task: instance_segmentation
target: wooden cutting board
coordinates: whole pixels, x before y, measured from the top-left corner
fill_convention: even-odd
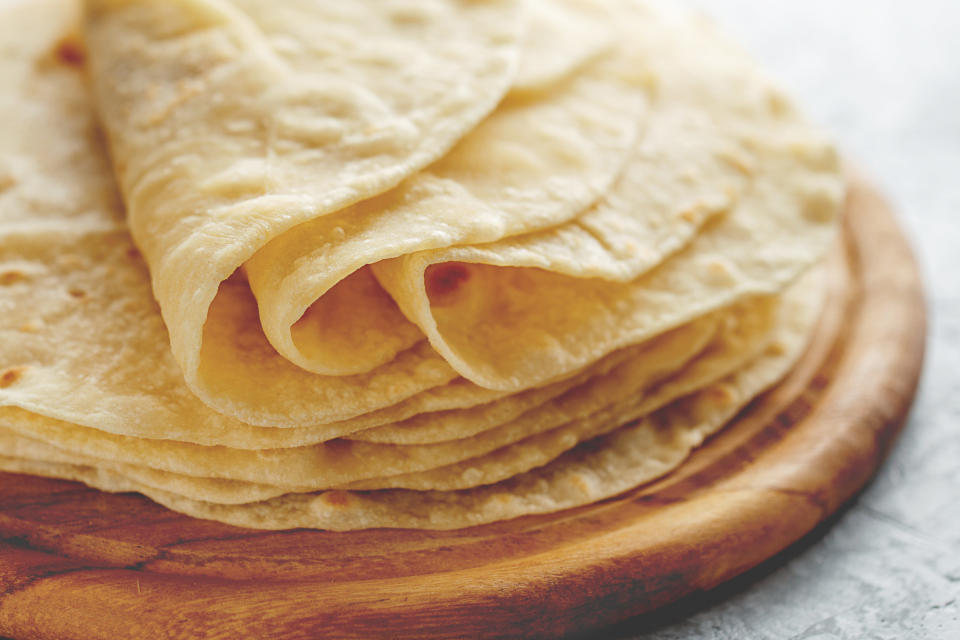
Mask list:
[[[843,245],[832,280],[831,298],[814,341],[803,360],[786,380],[754,403],[675,472],[657,482],[588,507],[452,532],[379,530],[350,533],[306,531],[260,532],[186,518],[134,494],[108,495],[68,482],[0,473],[0,634],[16,638],[171,638],[442,637],[549,636],[596,628],[651,610],[698,590],[709,589],[751,568],[794,542],[843,504],[867,482],[890,447],[911,404],[921,367],[925,336],[924,300],[916,264],[887,207],[869,186],[854,177],[848,204]]]

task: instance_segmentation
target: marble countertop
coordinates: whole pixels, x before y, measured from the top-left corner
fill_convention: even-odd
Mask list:
[[[903,435],[873,483],[849,507],[785,553],[738,580],[647,617],[629,621],[596,637],[626,640],[863,640],[960,639],[960,3],[955,0],[806,0],[802,2],[739,0],[684,0],[710,14],[769,66],[815,120],[831,130],[850,159],[869,173],[893,201],[918,253],[927,279],[930,319],[926,367],[917,401]]]

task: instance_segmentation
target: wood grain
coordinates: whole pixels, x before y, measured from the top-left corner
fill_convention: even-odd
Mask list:
[[[924,353],[925,307],[917,266],[888,208],[868,184],[852,179],[842,251],[834,272],[831,300],[805,358],[784,382],[758,400],[673,473],[659,481],[589,507],[450,532],[380,530],[346,533],[306,531],[258,532],[183,517],[134,494],[109,495],[67,482],[0,473],[0,634],[19,639],[406,637],[544,637],[596,628],[661,606],[693,592],[711,588],[747,570],[791,544],[843,504],[868,481],[889,448],[912,401]]]

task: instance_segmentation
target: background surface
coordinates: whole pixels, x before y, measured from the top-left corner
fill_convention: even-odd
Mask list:
[[[684,0],[711,15],[769,67],[815,121],[827,127],[839,141],[844,153],[872,176],[892,200],[918,252],[927,280],[930,323],[926,368],[917,402],[906,430],[876,479],[851,507],[796,547],[740,580],[646,618],[631,621],[602,635],[606,638],[646,640],[792,640],[960,639],[960,3],[955,0],[799,0]]]

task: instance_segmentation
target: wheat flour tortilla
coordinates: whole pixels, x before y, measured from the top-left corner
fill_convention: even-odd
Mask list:
[[[18,406],[49,417],[118,434],[252,449],[307,445],[354,432],[359,438],[413,444],[462,438],[501,424],[630,359],[658,370],[676,369],[712,336],[717,319],[708,317],[611,355],[565,381],[513,395],[483,390],[470,383],[453,383],[385,411],[348,422],[296,429],[256,428],[214,413],[188,392],[163,340],[163,326],[150,295],[146,271],[123,231],[52,230],[5,234],[0,224],[0,277],[12,280],[0,290],[6,312],[0,325],[0,361],[11,378],[0,387],[0,404]],[[367,438],[356,431],[385,424]],[[89,340],[98,327],[98,340]]]
[[[82,481],[90,486],[109,491],[137,491],[170,508],[189,515],[257,529],[317,528],[341,531],[380,527],[451,529],[575,507],[607,498],[663,475],[680,464],[689,453],[759,393],[780,379],[800,356],[815,323],[816,314],[801,313],[785,318],[788,324],[780,326],[776,340],[756,360],[722,380],[697,391],[650,416],[582,444],[543,466],[491,485],[458,491],[413,491],[400,489],[373,491],[329,491],[320,493],[288,494],[249,504],[218,504],[192,499],[159,489],[105,468],[0,456],[0,469]],[[227,496],[235,487],[226,487]]]
[[[819,143],[783,102],[752,64],[737,52],[728,53],[731,48],[698,23],[640,5],[632,6],[628,19],[622,20],[632,50],[640,52],[641,63],[633,66],[642,86],[655,88],[657,105],[663,115],[661,121],[676,127],[670,132],[671,148],[681,150],[666,163],[659,162],[659,148],[641,145],[637,156],[643,167],[655,169],[649,176],[633,174],[628,182],[641,188],[628,189],[610,204],[588,212],[589,222],[586,227],[578,220],[552,236],[551,251],[566,255],[593,252],[598,243],[625,250],[622,255],[641,256],[639,260],[607,257],[606,264],[622,260],[632,270],[651,268],[670,254],[681,249],[712,216],[723,215],[735,204],[742,188],[747,189],[754,180],[750,172],[751,164],[756,162],[766,172],[768,150],[745,148],[752,139],[737,128],[776,140],[792,137],[787,159],[777,170],[779,178],[785,173],[800,185],[816,180],[815,172],[803,164],[804,146],[817,150]],[[332,377],[307,377],[297,382],[300,371],[286,370],[286,362],[264,363],[264,357],[276,358],[268,344],[260,339],[261,332],[252,316],[230,297],[243,286],[241,281],[218,286],[214,281],[226,276],[209,267],[210,256],[204,255],[201,262],[189,263],[187,252],[196,257],[211,249],[207,241],[225,242],[231,233],[220,227],[216,234],[193,235],[164,261],[164,268],[152,267],[155,290],[160,300],[171,335],[175,353],[193,389],[197,392],[200,379],[207,391],[199,391],[206,402],[247,422],[271,426],[295,426],[344,419],[398,402],[416,392],[396,385],[377,385],[376,380],[383,370],[388,374],[396,360],[367,374],[336,377],[337,382],[327,384]],[[831,224],[789,225],[778,217],[772,225],[744,238],[732,251],[749,253],[755,249],[754,242],[763,242],[771,235],[797,237],[797,251],[783,261],[770,277],[728,288],[724,282],[704,286],[714,296],[702,297],[703,291],[689,291],[672,299],[669,314],[641,314],[642,335],[651,336],[710,311],[710,305],[722,306],[747,293],[749,287],[769,293],[781,288],[805,266],[814,260],[822,238],[829,234],[819,232]],[[541,334],[515,351],[534,351],[529,371],[519,372],[508,360],[503,364],[508,381],[499,372],[486,378],[457,360],[457,366],[473,374],[474,381],[483,377],[483,385],[512,390],[529,384],[518,381],[525,377],[532,384],[544,383],[578,369],[569,361],[556,365],[556,350],[543,348],[545,337]],[[486,225],[487,216],[461,215],[457,211],[453,223],[427,241],[442,243],[490,241],[493,236],[521,231],[527,220],[513,230],[501,228],[503,218],[495,213],[490,220],[500,221],[484,230],[490,235],[474,235],[473,225]],[[164,192],[144,188],[136,192],[144,195],[142,207],[131,200],[132,187],[127,183],[128,201],[132,202],[133,218],[142,217],[170,221],[181,204],[175,198],[196,198],[197,190]],[[244,207],[274,207],[265,199],[259,197],[219,211],[211,223],[230,225],[243,218],[243,233],[255,232],[261,227],[243,214]],[[335,253],[350,238],[358,237],[355,229],[341,238],[334,227],[319,243],[316,238],[307,244],[315,254]],[[311,291],[301,303],[312,308],[317,274],[292,274],[291,293]],[[423,328],[429,323],[417,316],[416,291],[412,298],[400,286],[387,287],[405,310]],[[256,290],[265,295],[286,291],[282,286],[269,286],[274,280],[261,280],[258,269],[251,267],[255,258],[246,264],[247,275]],[[362,264],[347,264],[347,260],[337,259],[326,263],[349,279],[353,273],[370,285]],[[541,257],[521,244],[502,256],[502,262],[539,261]],[[809,190],[789,187],[783,203],[793,213],[804,203]],[[645,206],[649,202],[661,206],[673,185],[694,185],[692,190],[683,193],[665,209]],[[544,316],[563,314],[570,300],[558,297]],[[612,350],[609,344],[596,345],[591,338],[583,341],[583,352]],[[670,38],[664,38],[663,31],[683,42],[698,42],[699,46],[669,48]],[[563,86],[579,81],[605,57],[574,74]],[[512,351],[519,343],[512,338],[508,344],[495,345],[495,352]],[[291,215],[296,207],[285,201],[281,208],[283,216]],[[414,339],[412,335],[397,340],[388,352]],[[637,334],[628,331],[620,343],[639,340]],[[779,207],[781,202],[767,203],[764,196],[752,210],[763,209],[764,203]],[[101,103],[111,104],[108,91],[101,86]],[[471,246],[463,249],[490,252],[489,245]],[[267,269],[274,269],[282,260],[264,260]],[[97,58],[97,30],[93,28],[91,40]],[[116,128],[123,128],[122,120],[105,117]],[[322,289],[332,283],[326,275],[319,279]],[[675,168],[663,178],[659,173],[666,165]],[[391,278],[377,270],[375,274],[381,283]],[[476,351],[478,341],[490,336],[479,335],[470,346]],[[389,261],[376,263],[385,271],[390,271]],[[180,301],[174,312],[168,301],[175,298]],[[120,165],[125,166],[122,151],[115,155]],[[205,318],[206,326],[203,340],[198,335]],[[432,338],[435,349],[443,343],[433,334]],[[268,305],[261,304],[259,311],[262,320]],[[400,358],[413,353],[414,348],[399,353]],[[193,176],[189,181],[191,185],[204,183]],[[540,329],[534,323],[526,337]],[[356,393],[340,392],[346,387],[356,389]],[[582,353],[569,360],[586,360]],[[154,204],[158,212],[150,212],[149,202]],[[203,216],[189,218],[190,225]],[[442,283],[451,281],[442,277],[435,280]],[[159,251],[147,250],[148,258]],[[160,232],[152,238],[167,238]],[[335,391],[328,394],[329,384],[333,385]],[[335,305],[338,310],[352,305]],[[782,151],[783,145],[770,144]],[[442,355],[451,358],[449,349]],[[774,110],[770,104],[782,104]],[[489,364],[481,359],[478,366]],[[165,223],[157,222],[159,231]],[[226,254],[217,252],[218,260]],[[402,251],[415,249],[407,245]],[[220,290],[214,298],[214,287]]]
[[[615,19],[610,0],[528,0],[529,25],[524,34],[518,70],[510,89],[511,93],[524,93],[544,90],[568,77],[584,65],[606,53],[617,46]]]
[[[656,394],[644,397],[643,403],[633,399],[610,406],[567,424],[502,447],[482,456],[424,471],[354,482],[337,488],[349,490],[377,490],[394,488],[451,491],[495,483],[548,463],[581,442],[609,432],[647,413],[661,401],[661,396]],[[40,441],[31,439],[0,427],[0,449],[8,455],[46,461],[95,466],[115,471],[143,485],[194,499],[221,504],[241,504],[260,501],[294,492],[304,493],[316,490],[309,487],[286,487],[219,478],[197,477],[72,453]]]
[[[299,429],[271,429],[251,427],[215,413],[194,398],[182,383],[162,339],[163,327],[149,294],[144,266],[129,251],[124,232],[83,234],[60,231],[0,236],[0,277],[16,279],[1,290],[7,311],[0,325],[0,354],[10,377],[0,390],[0,401],[55,418],[120,434],[253,448],[270,448],[315,443],[364,426],[364,421]],[[567,381],[505,397],[468,409],[421,414],[378,430],[379,440],[413,443],[453,439],[494,427],[629,359],[662,369],[678,366],[710,337],[716,321],[706,318],[642,344],[614,354]],[[446,395],[464,402],[474,384]],[[432,402],[422,398],[420,403],[407,402],[405,411],[412,413]],[[95,344],[88,339],[97,323],[105,331]],[[431,394],[433,405],[443,408],[442,393]],[[366,424],[382,424],[375,416],[367,417]],[[503,392],[482,392],[488,396],[503,396]],[[81,246],[97,250],[76,252]]]
[[[257,300],[261,323],[271,345],[283,356],[304,369],[326,375],[346,375],[370,371],[424,336],[403,317],[363,266],[412,251],[468,242],[485,242],[569,219],[594,202],[618,176],[634,147],[643,121],[646,81],[634,56],[616,51],[594,62],[546,94],[523,98],[507,96],[492,113],[443,157],[390,192],[348,208],[311,219],[263,244],[243,266]],[[372,283],[374,293],[366,293],[363,281]]]
[[[660,393],[643,397],[643,403],[633,399],[610,406],[564,425],[505,446],[485,455],[429,470],[349,483],[339,488],[353,490],[400,488],[419,490],[458,490],[497,482],[547,463],[580,442],[615,429],[662,402]],[[25,457],[52,462],[89,465],[113,470],[145,485],[194,499],[223,504],[240,504],[268,499],[287,493],[314,491],[309,487],[285,487],[219,478],[197,477],[167,472],[146,466],[138,466],[69,452],[39,441],[23,437],[12,431],[0,428],[0,450],[15,457]]]
[[[824,254],[835,234],[844,187],[836,152],[830,143],[808,126],[789,103],[743,53],[703,23],[673,12],[653,10],[636,37],[649,47],[658,85],[640,152],[631,162],[610,195],[574,220],[546,230],[490,243],[419,252],[373,264],[373,272],[404,313],[424,331],[433,346],[461,375],[482,386],[509,391],[544,382],[623,345],[635,342],[748,294],[775,293]],[[702,227],[692,224],[689,244],[679,247],[674,236],[646,245],[658,232],[658,225],[678,216],[696,220],[717,208],[724,212]],[[622,215],[633,206],[634,215]]]
[[[336,171],[328,184],[312,178],[327,165],[311,161],[307,171],[296,164],[302,154],[325,156],[328,145],[339,149],[340,135],[331,140],[299,139],[289,130],[281,142],[311,145],[301,154],[254,144],[252,159],[248,137],[263,138],[259,123],[250,131],[225,130],[221,121],[196,133],[213,114],[223,122],[250,117],[243,111],[256,102],[257,117],[271,127],[284,120],[288,104],[269,102],[279,89],[260,92],[243,83],[220,88],[219,67],[201,73],[176,61],[186,51],[202,60],[206,51],[186,25],[176,38],[153,33],[143,13],[175,11],[149,3],[97,5],[87,22],[94,81],[127,204],[132,233],[151,266],[155,290],[189,386],[215,408],[264,426],[306,424],[350,417],[384,404],[350,409],[351,404],[312,400],[315,406],[302,410],[289,397],[309,398],[310,391],[271,401],[255,390],[282,386],[242,354],[225,360],[235,339],[210,335],[235,330],[236,321],[224,327],[216,318],[234,308],[227,302],[218,306],[218,285],[242,265],[258,300],[260,321],[273,347],[295,364],[326,376],[365,373],[388,361],[423,337],[364,276],[363,264],[408,251],[466,241],[484,241],[569,218],[597,198],[619,173],[637,138],[647,79],[638,60],[618,53],[594,61],[547,94],[503,101],[494,114],[469,133],[450,153],[391,192],[338,211],[353,200],[334,197],[346,179]],[[143,86],[163,92],[187,84],[192,92],[155,117],[137,118],[138,113],[158,110]],[[438,78],[415,75],[416,65],[405,65],[404,83],[388,82],[384,89],[418,94],[414,106],[421,105],[420,83],[439,84]],[[311,81],[339,91],[343,80],[330,74]],[[226,105],[209,106],[208,93],[220,89],[229,94]],[[341,119],[368,106],[359,103],[342,108]],[[305,375],[300,387],[323,384],[323,379]],[[238,371],[250,381],[243,390],[234,389]],[[265,177],[264,154],[269,155],[269,181]],[[363,185],[374,185],[374,177],[362,176]],[[316,300],[336,288],[331,300]],[[263,9],[273,22],[284,20]]]
[[[205,410],[178,381],[179,371],[164,347],[166,332],[152,299],[145,267],[122,229],[122,213],[99,151],[96,124],[90,112],[80,70],[55,56],[57,46],[69,46],[73,23],[69,5],[40,3],[22,5],[4,23],[14,32],[3,41],[17,43],[0,63],[13,91],[6,93],[3,123],[12,135],[1,138],[13,148],[0,157],[19,170],[6,173],[7,188],[0,203],[5,237],[3,275],[14,285],[2,290],[13,311],[5,317],[3,362],[13,379],[0,393],[0,403],[20,406],[65,421],[134,436],[175,439],[248,448],[298,446],[405,419],[418,413],[474,406],[503,398],[507,393],[479,388],[459,378],[422,343],[378,375],[385,398],[409,397],[396,405],[340,423],[315,425],[291,432],[255,428]],[[333,404],[349,404],[351,389],[365,384],[362,378],[333,382],[323,393]],[[269,349],[258,330],[243,336],[245,350]],[[239,285],[235,302],[253,317],[256,310],[246,288]],[[23,224],[24,211],[51,224]],[[468,433],[494,425],[488,417],[468,428]],[[273,368],[269,373],[283,381],[290,370]],[[452,415],[443,421],[456,436]],[[63,131],[49,126],[50,121],[63,123]]]
[[[2,39],[11,54],[0,59],[0,72],[11,90],[1,96],[0,176],[5,187],[0,197],[0,273],[4,308],[9,308],[0,329],[3,338],[0,365],[9,378],[0,389],[0,403],[23,407],[50,417],[121,434],[251,448],[299,446],[402,420],[420,413],[470,407],[502,399],[512,409],[485,407],[480,423],[465,414],[444,417],[449,439],[457,437],[456,420],[465,421],[469,434],[496,425],[496,415],[506,419],[559,392],[560,387],[514,398],[464,382],[424,344],[418,344],[373,377],[329,380],[322,395],[332,404],[348,404],[356,394],[380,395],[387,408],[334,424],[312,424],[299,430],[259,429],[211,412],[188,392],[166,347],[167,333],[151,295],[148,272],[126,233],[121,206],[112,184],[82,79],[82,52],[75,40],[76,3],[37,1],[6,11]],[[252,320],[253,334],[236,333],[249,357],[269,348]],[[238,293],[227,298],[255,319],[256,309],[247,287],[224,284]],[[260,365],[283,383],[301,372],[265,357]],[[613,360],[598,364],[598,370],[611,366]]]
[[[767,331],[728,334],[727,339],[713,343],[681,372],[632,393],[612,393],[613,402],[547,431],[534,430],[534,435],[481,456],[425,471],[352,482],[337,488],[352,490],[408,489],[452,491],[496,483],[545,464],[582,442],[610,432],[629,422],[652,413],[671,401],[700,389],[747,365],[779,337]],[[305,492],[310,488],[273,487],[248,483],[232,483],[228,488],[216,479],[188,477],[129,465],[120,466],[108,461],[96,461],[97,465],[112,468],[147,485],[194,499],[229,504],[264,499],[289,491]],[[811,289],[813,283],[792,293],[785,307],[776,311],[781,322],[785,313],[792,313],[792,323],[807,324],[816,313],[818,292]],[[586,394],[601,393],[601,389],[590,388],[573,390],[567,404],[577,406]]]
[[[451,440],[454,435],[461,438],[481,432],[478,416],[489,408],[490,413],[500,414],[511,410],[510,419],[542,421],[558,405],[564,413],[570,397],[591,395],[613,404],[635,395],[649,396],[646,401],[663,404],[663,397],[674,398],[725,373],[748,359],[765,344],[779,313],[780,299],[772,297],[744,301],[721,313],[715,313],[647,342],[614,353],[624,357],[605,371],[591,367],[588,374],[564,382],[521,393],[542,395],[559,387],[564,390],[518,416],[512,413],[516,403],[508,403],[507,399],[469,410],[471,424],[461,420],[449,422],[440,414],[422,414],[402,423],[369,429],[345,436],[350,440],[398,444],[426,444]],[[640,381],[647,386],[654,382],[659,387],[643,390]],[[591,406],[600,406],[595,400]]]
[[[635,398],[642,398],[648,411],[723,375],[749,358],[752,348],[762,347],[778,316],[775,300],[762,300],[730,316],[730,321],[704,353],[704,357],[675,375],[659,388],[655,383],[672,374],[671,369],[660,370],[641,360],[627,361],[607,374],[589,379],[585,384],[520,416],[515,420],[467,438],[424,445],[397,445],[336,440],[309,447],[247,451],[216,447],[201,447],[172,441],[129,438],[52,420],[18,409],[0,410],[0,425],[25,436],[46,442],[65,450],[110,461],[150,467],[187,476],[225,478],[261,484],[312,489],[336,487],[361,480],[419,472],[475,458],[560,426],[576,432],[575,422],[620,401],[628,411],[633,408]],[[601,428],[613,428],[620,424],[614,407]],[[526,444],[522,449],[537,448]]]
[[[822,273],[814,271],[787,293],[784,301],[777,311],[777,324],[769,339],[744,343],[743,337],[735,344],[713,347],[725,351],[726,367],[721,369],[710,357],[699,357],[685,372],[661,383],[658,388],[646,394],[636,394],[584,418],[474,459],[424,472],[355,483],[342,488],[356,490],[382,489],[387,487],[449,491],[496,483],[548,463],[580,442],[608,433],[629,422],[648,415],[673,399],[707,388],[714,401],[721,405],[747,391],[727,388],[724,384],[765,358],[797,350],[819,314],[824,292]],[[102,467],[116,472],[148,487],[207,502],[234,504],[264,500],[293,491],[304,492],[309,488],[281,487],[214,478],[198,478],[76,454],[0,429],[0,445],[8,455],[55,462]],[[684,399],[674,402],[678,407],[688,401]]]
[[[503,397],[495,401],[467,408],[418,414],[405,420],[348,434],[345,439],[375,443],[409,445],[431,444],[467,438],[522,418],[526,421],[535,415],[541,420],[550,409],[548,405],[565,395],[587,387],[595,388],[602,394],[606,388],[605,377],[655,380],[679,371],[713,343],[730,344],[736,337],[760,335],[768,326],[771,315],[769,301],[763,301],[756,304],[745,304],[733,310],[711,314],[646,342],[620,350],[593,364],[571,378]],[[745,318],[730,317],[742,311]]]
[[[73,227],[73,232],[78,236],[108,236],[114,227],[108,224],[105,229],[99,222],[99,215],[95,213],[91,220],[89,215],[81,225],[78,221]],[[21,381],[27,378],[30,371],[14,366],[3,371],[2,381],[4,385],[15,386]],[[31,286],[30,281],[35,274],[28,269],[21,271],[11,271],[12,276],[3,278],[5,285],[16,285]],[[64,295],[75,301],[85,300],[87,294],[85,290],[72,290],[64,286],[65,283],[59,283],[53,290],[54,294]],[[121,360],[139,357],[141,354],[132,351],[128,345],[126,349],[119,349],[114,353]],[[41,50],[43,55],[25,58],[28,62],[38,67],[43,68],[37,62],[50,60],[49,50]],[[29,322],[12,329],[26,335],[45,328],[32,325]],[[18,235],[23,233],[24,229],[13,226],[5,230],[14,240],[13,244],[18,244],[21,239]],[[113,276],[112,272],[115,265],[108,263],[106,267],[101,268],[99,276]],[[109,310],[121,315],[127,311],[125,305],[121,304]],[[34,84],[33,89],[40,85],[49,90],[53,83],[40,81]],[[80,332],[91,332],[91,326],[76,325],[75,329]],[[120,244],[112,245],[108,243],[103,252],[116,251]],[[125,251],[126,258],[135,262],[138,257]],[[13,196],[29,202],[29,198],[23,199],[24,195],[30,196],[29,192],[25,193]],[[63,261],[66,266],[72,262],[75,268],[77,263],[68,258]],[[54,224],[48,228],[41,231],[45,233],[54,231]],[[73,313],[73,308],[63,306],[65,313]],[[339,499],[337,493],[329,496],[333,502]],[[41,92],[32,91],[28,92],[31,98]],[[27,73],[27,82],[33,82],[32,75]],[[71,96],[73,105],[78,103],[76,96]],[[54,96],[59,89],[52,89],[50,93]],[[20,106],[30,103],[20,100]],[[32,233],[37,230],[28,227],[28,231]],[[63,389],[49,389],[52,393]],[[23,80],[22,76],[16,76],[19,82]],[[18,99],[15,95],[13,102],[16,104]],[[62,68],[56,72],[62,73]],[[74,147],[82,148],[79,144]],[[94,325],[99,332],[99,327]],[[31,267],[37,267],[36,263]]]

